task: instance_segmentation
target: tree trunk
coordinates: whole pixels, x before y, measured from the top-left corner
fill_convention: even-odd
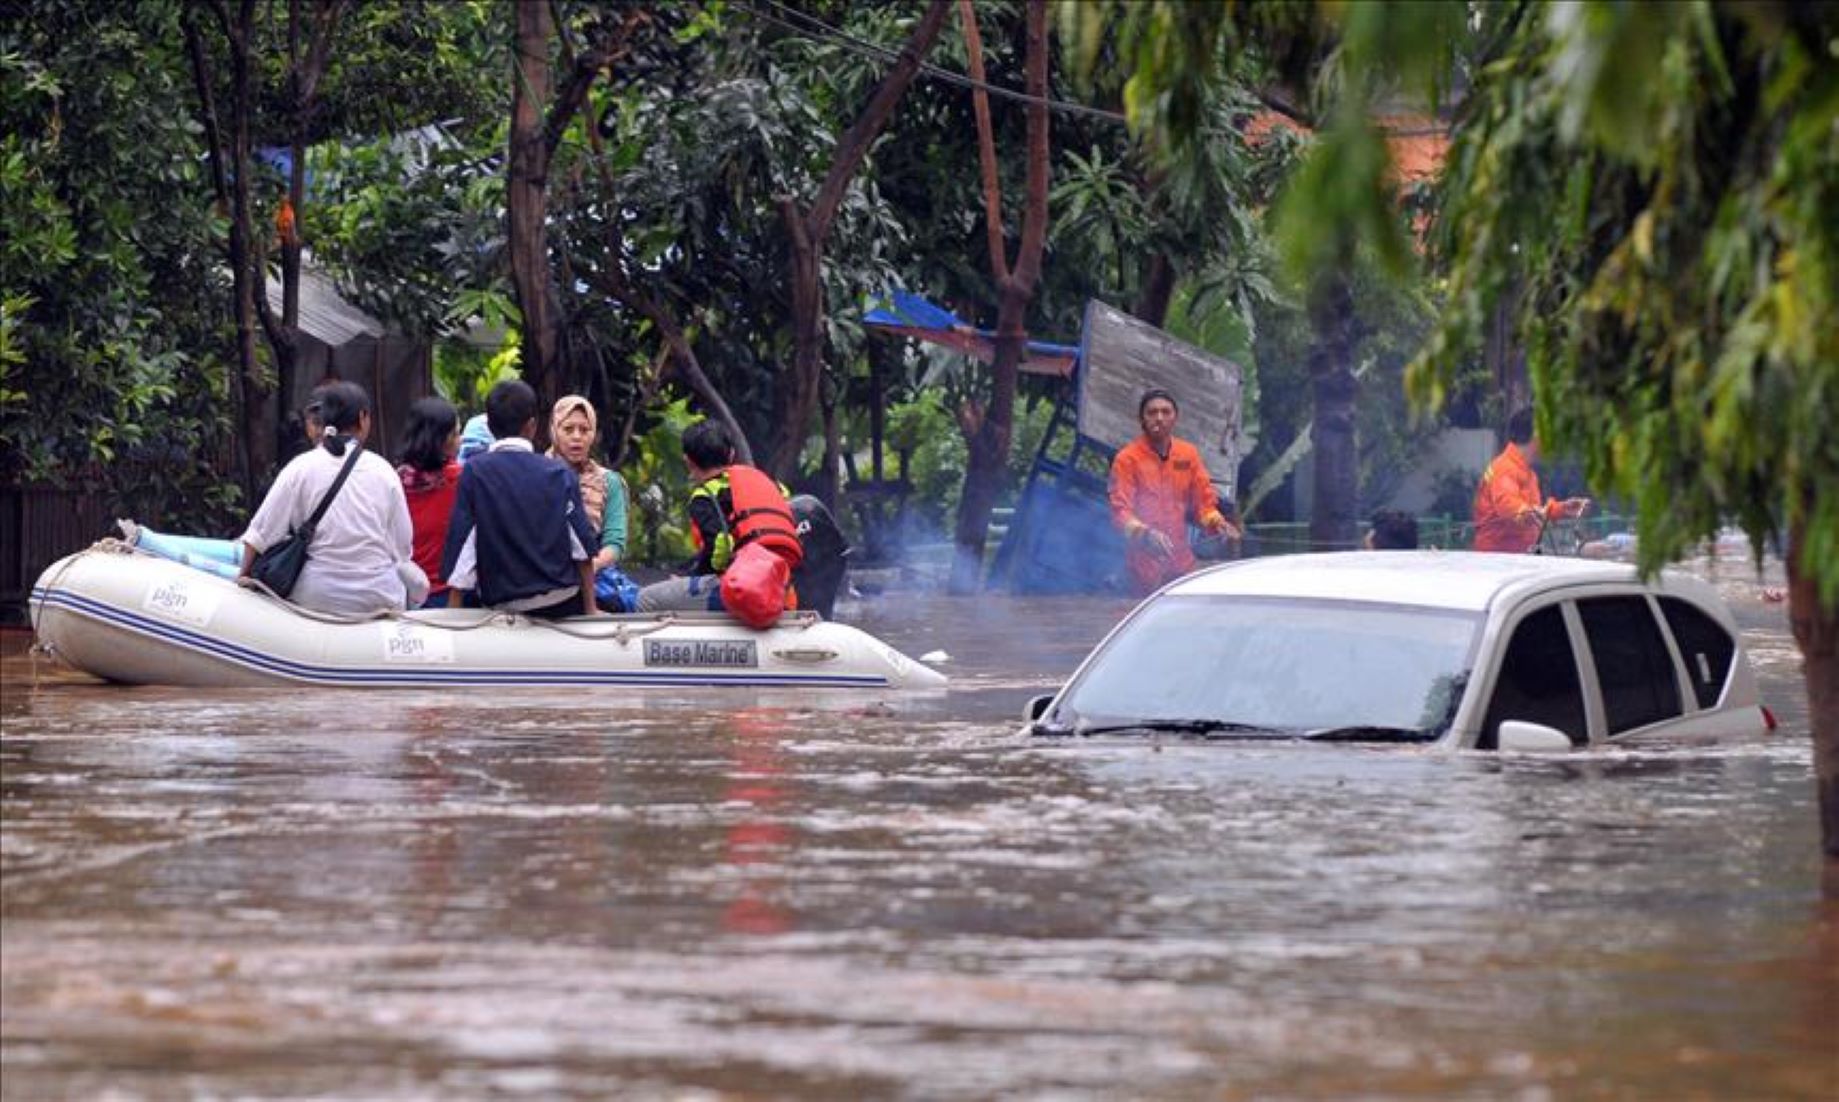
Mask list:
[[[198,98],[200,125],[204,135],[209,172],[219,212],[228,215],[231,209],[229,152],[225,147],[223,129],[215,106],[214,79],[194,10],[187,13],[182,25]],[[233,479],[246,495],[253,496],[255,477],[250,465],[245,437],[239,432],[233,436],[230,458]],[[226,372],[228,405],[239,425],[245,403],[243,382],[246,374],[243,364],[245,346],[239,338],[237,345],[237,365]],[[233,310],[240,305],[241,241],[233,220],[228,245],[233,284]],[[227,18],[220,9],[226,35],[229,31]]]
[[[953,593],[966,594],[976,592],[982,586],[982,566],[990,519],[1000,491],[1012,439],[1014,402],[1021,352],[1025,345],[1026,335],[1012,336],[1010,330],[1025,313],[1028,301],[1026,291],[1018,295],[1006,287],[1001,304],[992,367],[992,397],[968,442],[967,464],[954,538],[956,547],[950,584]]]
[[[1315,337],[1307,358],[1314,399],[1314,498],[1311,521],[1311,541],[1316,550],[1349,549],[1357,543],[1355,515],[1358,469],[1355,433],[1355,401],[1359,387],[1350,362],[1359,336],[1350,289],[1342,275],[1326,275],[1311,295],[1309,314]]]
[[[265,481],[274,463],[275,427],[277,420],[274,392],[262,368],[257,343],[260,304],[256,301],[262,284],[253,226],[250,118],[252,104],[250,41],[253,35],[254,0],[245,0],[237,27],[225,26],[232,68],[231,107],[231,219],[229,251],[233,275],[239,363],[242,374],[243,401],[238,425],[252,500],[257,486]]]
[[[841,459],[841,419],[839,415],[842,397],[839,393],[823,398],[822,405],[824,432],[824,447],[816,496],[834,513],[838,511]]]
[[[822,332],[824,320],[820,246],[812,237],[806,217],[789,197],[782,197],[779,204],[788,232],[794,353],[791,371],[781,373],[780,399],[784,410],[779,435],[769,460],[771,473],[789,484],[797,475],[807,427],[818,403],[822,372]]]
[[[546,239],[546,180],[550,157],[544,129],[544,111],[551,96],[551,77],[548,56],[552,29],[549,0],[519,0],[515,5],[515,44],[512,121],[509,141],[507,191],[509,257],[513,289],[521,314],[522,375],[546,402],[556,398],[553,374],[556,346]]]
[[[999,493],[1010,447],[1017,380],[1026,345],[1025,318],[1039,274],[1048,217],[1049,119],[1046,107],[1048,55],[1046,0],[1028,0],[1026,34],[1026,89],[1033,99],[1027,110],[1027,179],[1022,236],[1014,269],[1006,272],[1001,253],[1000,206],[989,193],[994,185],[994,148],[987,121],[987,98],[978,88],[980,145],[989,215],[999,228],[990,235],[994,272],[1001,293],[992,370],[992,397],[987,411],[969,440],[969,454],[955,537],[956,548],[950,585],[953,593],[972,593],[981,587],[982,561],[991,513]],[[970,0],[961,0],[974,79],[983,81],[981,51]]]
[[[264,316],[276,369],[279,403],[292,403],[297,385],[299,345],[299,305],[303,245],[302,226],[306,200],[305,193],[306,159],[318,88],[329,60],[332,39],[345,8],[347,0],[335,0],[327,6],[316,8],[309,39],[303,43],[304,23],[300,0],[289,0],[287,86],[292,119],[291,160],[285,215],[280,221],[283,308],[279,320]],[[286,409],[276,406],[277,455],[284,453],[290,442],[278,436],[284,430]],[[266,307],[265,294],[260,306]]]
[[[278,456],[284,456],[298,443],[287,438],[287,407],[293,402],[297,383],[299,342],[299,309],[302,256],[302,246],[298,220],[304,200],[305,157],[307,148],[304,121],[298,123],[291,147],[292,157],[288,192],[283,215],[278,221],[281,256],[282,311],[278,320],[267,310],[265,283],[259,305],[264,308],[264,327],[275,366],[276,388],[275,419],[272,425]]]
[[[888,363],[895,348],[891,341],[868,342],[869,382],[869,425],[871,456],[871,478],[879,485],[885,478],[884,452],[885,448],[886,393],[885,380]]]
[[[1158,253],[1152,255],[1146,262],[1138,301],[1133,312],[1136,318],[1159,328],[1164,325],[1175,287],[1177,274],[1175,266],[1166,254]]]
[[[230,221],[228,253],[233,283],[238,369],[232,381],[231,398],[237,425],[237,479],[251,495],[288,442],[282,438],[281,397],[291,398],[297,373],[299,297],[302,246],[298,221],[305,202],[305,160],[314,103],[329,59],[333,36],[349,0],[335,0],[315,8],[311,37],[302,56],[303,15],[300,0],[290,0],[286,75],[292,161],[287,193],[279,219],[284,306],[278,319],[266,301],[268,227],[257,224],[251,195],[252,179],[250,121],[257,95],[251,80],[257,64],[252,52],[257,41],[256,0],[242,0],[235,13],[221,0],[210,6],[225,41],[232,69],[228,135],[218,119],[213,92],[214,79],[195,17],[185,18],[183,28],[198,90],[214,190]],[[276,373],[275,386],[263,369],[256,340],[257,326],[265,336]]]
[[[1829,892],[1839,892],[1839,609],[1821,604],[1815,578],[1802,564],[1806,536],[1804,519],[1792,527],[1786,555],[1789,581],[1789,612],[1794,637],[1802,654],[1814,748],[1815,780],[1822,849],[1827,862],[1826,884]]]
[[[809,211],[800,211],[789,195],[779,200],[791,240],[791,261],[794,355],[790,371],[782,373],[782,421],[769,464],[774,475],[789,482],[796,474],[808,427],[819,405],[823,366],[824,294],[822,284],[823,248],[849,183],[933,45],[949,11],[949,0],[931,0],[926,12],[902,48],[898,58],[852,126],[840,137],[834,160]]]

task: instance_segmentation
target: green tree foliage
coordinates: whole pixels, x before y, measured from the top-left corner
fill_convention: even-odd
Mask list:
[[[1481,321],[1511,281],[1518,286],[1517,311],[1545,437],[1581,453],[1593,478],[1638,508],[1643,564],[1655,568],[1734,518],[1758,540],[1798,530],[1798,558],[1829,606],[1839,604],[1839,307],[1839,20],[1831,6],[1587,5],[1532,9],[1510,27],[1499,57],[1482,69],[1451,161],[1437,240],[1450,268],[1446,323],[1411,377],[1416,395],[1433,403],[1474,345]]]
[[[689,410],[687,400],[678,399],[661,408],[652,427],[637,440],[634,453],[622,469],[630,495],[628,561],[672,565],[687,559],[695,552],[687,525],[690,484],[681,443],[682,431],[701,418]]]
[[[518,320],[504,271],[503,174],[494,157],[504,146],[505,126],[496,118],[484,125],[430,126],[365,140],[328,142],[311,150],[308,167],[321,200],[306,208],[304,226],[317,264],[335,275],[346,296],[371,313],[410,332],[427,336],[450,335],[474,319],[495,330]]]
[[[125,5],[53,1],[0,5],[0,347],[0,436],[5,442],[0,478],[55,483],[76,478],[134,500],[142,517],[157,519],[185,501],[207,515],[235,499],[208,464],[226,446],[223,278],[213,262],[212,238],[222,229],[204,199],[173,4]]]
[[[1393,282],[1370,263],[1356,266],[1349,286],[1357,314],[1368,323],[1360,340],[1349,350],[1363,395],[1356,408],[1357,474],[1356,515],[1364,517],[1382,506],[1397,489],[1404,475],[1415,465],[1444,421],[1410,405],[1403,383],[1405,371],[1432,330],[1437,305],[1427,286],[1418,281]],[[1251,357],[1256,385],[1256,446],[1248,456],[1241,480],[1247,486],[1281,460],[1299,434],[1308,431],[1313,398],[1306,359],[1316,336],[1308,315],[1293,298],[1279,298],[1257,307]],[[1255,520],[1307,519],[1295,515],[1287,494],[1280,493],[1269,499]]]
[[[937,538],[946,534],[958,510],[969,452],[963,434],[956,429],[948,391],[940,387],[919,390],[911,400],[895,404],[888,412],[887,441],[896,454],[907,457],[909,464],[901,473],[913,484],[914,535]],[[1014,443],[1002,480],[1003,499],[1012,502],[1024,483],[1052,415],[1052,400],[1042,398],[1019,403]]]

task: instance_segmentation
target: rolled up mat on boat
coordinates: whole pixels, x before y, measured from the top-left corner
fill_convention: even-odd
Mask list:
[[[164,534],[128,521],[124,526],[124,541],[155,555],[232,581],[240,574],[244,546],[240,541]]]

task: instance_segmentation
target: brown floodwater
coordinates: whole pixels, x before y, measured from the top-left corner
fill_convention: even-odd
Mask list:
[[[1742,744],[1601,752],[1550,760],[1343,746],[1027,743],[1014,735],[1022,701],[1053,686],[1128,607],[1117,600],[891,597],[843,611],[909,654],[948,650],[954,687],[934,695],[779,693],[188,691],[108,687],[30,663],[22,635],[7,637],[0,716],[0,1091],[6,1098],[953,1097],[1832,1099],[1839,1096],[1839,910],[1821,901],[1806,713],[1784,615],[1742,570],[1721,577],[1783,731]]]

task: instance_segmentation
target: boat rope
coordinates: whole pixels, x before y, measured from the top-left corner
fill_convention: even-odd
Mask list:
[[[551,620],[526,616],[512,611],[481,609],[467,610],[484,613],[480,618],[458,623],[420,617],[417,610],[385,609],[355,616],[312,609],[283,598],[261,582],[246,576],[235,579],[236,586],[256,593],[293,614],[317,622],[342,625],[395,621],[410,623],[420,627],[455,632],[470,631],[497,624],[513,624],[524,621],[582,639],[614,639],[623,646],[629,639],[648,635],[672,625],[706,623],[712,626],[735,626],[738,622],[724,612],[666,612],[606,615],[568,620]],[[57,582],[82,553],[94,552],[139,555],[165,562],[174,561],[116,537],[103,537],[84,552],[67,560],[47,588],[55,588]],[[823,621],[820,615],[807,609],[784,612],[774,627],[803,630]]]
[[[531,623],[577,638],[595,640],[611,638],[624,647],[631,639],[649,635],[674,625],[675,619],[671,613],[647,614],[642,623],[622,619],[602,618],[583,619],[575,622],[532,619]]]
[[[40,659],[54,663],[59,661],[59,653],[54,644],[35,640],[27,651],[31,674],[31,690],[35,695],[41,688]]]
[[[99,541],[89,549],[67,557],[61,563],[56,573],[43,588],[47,594],[56,589],[63,577],[71,568],[79,558],[91,551],[114,551],[117,547],[126,546],[111,537]],[[104,545],[116,545],[116,547],[109,547]]]

